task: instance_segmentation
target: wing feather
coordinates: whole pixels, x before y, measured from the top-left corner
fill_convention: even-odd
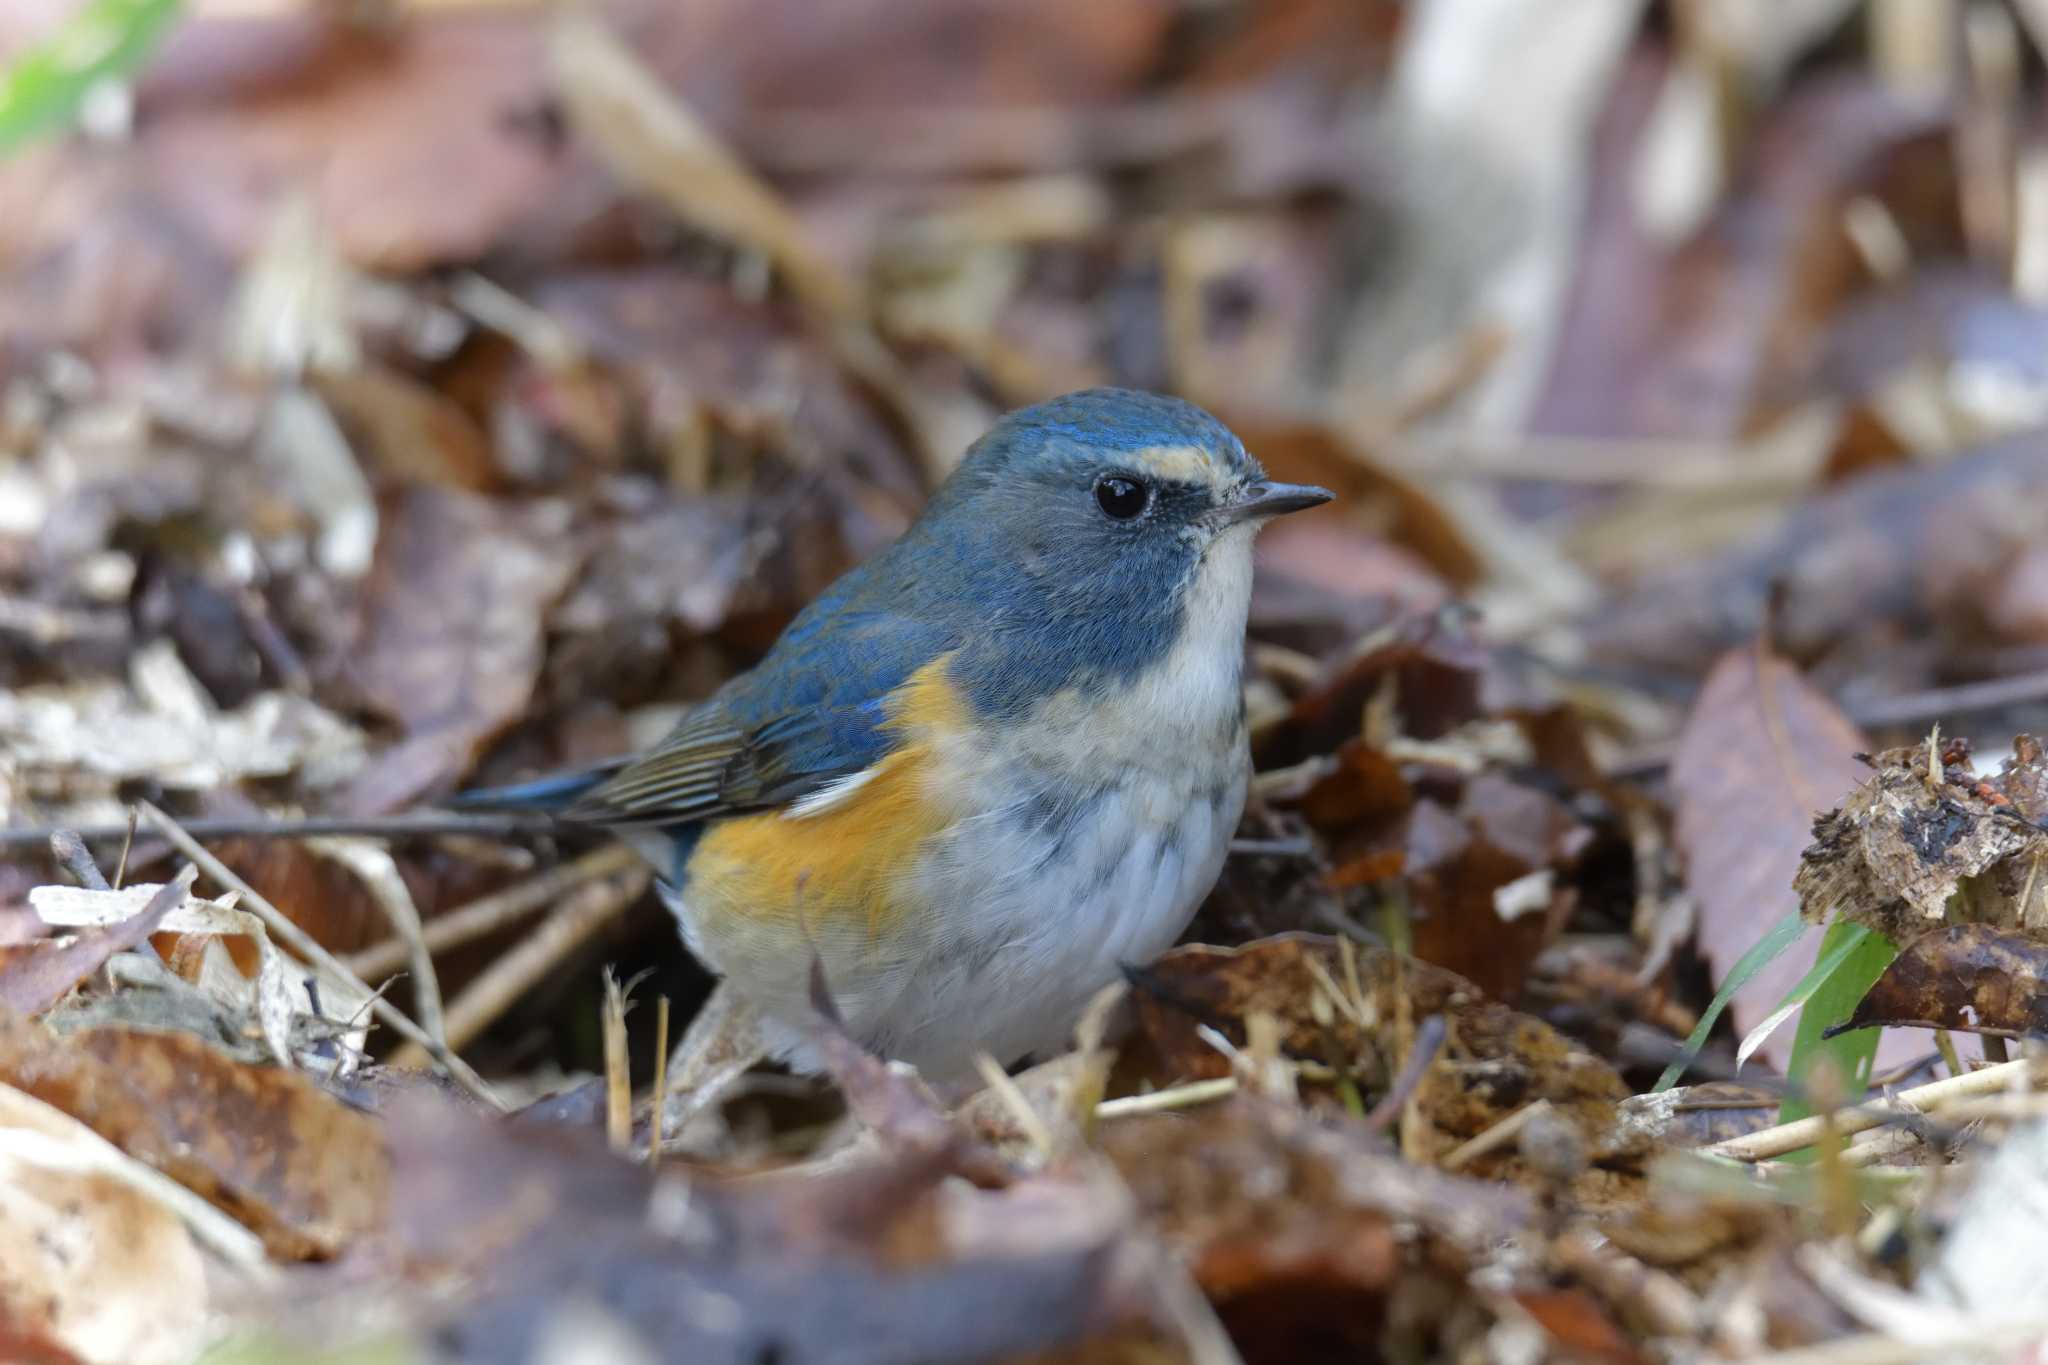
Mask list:
[[[663,741],[584,793],[563,815],[572,820],[611,825],[671,825],[790,805],[871,766],[895,746],[895,736],[887,725],[889,696],[945,642],[930,631],[897,619],[868,617],[859,634],[860,656],[851,658],[845,647],[809,647],[776,655],[683,718]]]

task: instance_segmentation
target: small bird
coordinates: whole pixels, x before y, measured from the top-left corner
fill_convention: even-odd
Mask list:
[[[1271,482],[1234,434],[1204,410],[1172,397],[1103,387],[1009,413],[978,439],[901,540],[845,575],[796,617],[761,662],[697,706],[653,749],[590,769],[458,797],[465,808],[539,810],[617,833],[651,861],[689,948],[753,1009],[770,1055],[815,1071],[810,985],[816,960],[848,1032],[875,1053],[912,1064],[935,1086],[966,1082],[983,1050],[1005,1063],[1061,1046],[1086,1002],[1128,965],[1148,962],[1173,944],[1217,879],[1246,796],[1250,769],[1241,680],[1255,532],[1272,517],[1328,502],[1325,489]]]

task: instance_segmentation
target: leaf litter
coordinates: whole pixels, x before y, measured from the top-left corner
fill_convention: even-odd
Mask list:
[[[1562,22],[1544,6],[986,4],[603,6],[575,15],[406,1],[370,16],[190,6],[113,105],[0,159],[0,449],[0,1355],[47,1360],[391,1360],[1628,1360],[1822,1350],[1844,1359],[1975,1358],[2038,1344],[2040,1263],[2010,1210],[2035,1209],[2048,899],[2040,551],[2040,148],[2018,111],[2038,80],[2033,7],[1978,6],[1944,27],[1908,5],[1612,6]],[[752,1073],[678,1129],[657,1061],[714,997],[637,866],[583,835],[419,815],[448,791],[617,753],[752,662],[825,583],[899,533],[959,451],[999,410],[1092,382],[1167,389],[1216,408],[1277,476],[1342,494],[1263,541],[1245,683],[1255,792],[1221,882],[1181,945],[1101,997],[1074,1040],[951,1108],[817,1020],[828,1077]],[[1881,1036],[1877,1100],[1832,1093],[1769,1023],[1809,965],[1794,951],[1742,982],[1754,945],[1827,923],[1843,961],[1877,935],[1899,950],[1852,1009],[1815,982],[1795,1035]],[[49,33],[0,15],[0,54]],[[312,816],[317,841],[264,835]]]

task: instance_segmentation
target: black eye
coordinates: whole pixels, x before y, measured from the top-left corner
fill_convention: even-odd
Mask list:
[[[1142,514],[1149,503],[1150,491],[1146,485],[1133,479],[1117,476],[1103,476],[1095,485],[1095,497],[1098,505],[1105,514],[1116,520],[1129,520]]]

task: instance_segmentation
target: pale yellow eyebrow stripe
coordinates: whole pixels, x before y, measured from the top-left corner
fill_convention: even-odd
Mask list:
[[[1208,484],[1217,481],[1217,468],[1206,452],[1191,446],[1156,446],[1143,448],[1132,453],[1133,461],[1161,479]]]

